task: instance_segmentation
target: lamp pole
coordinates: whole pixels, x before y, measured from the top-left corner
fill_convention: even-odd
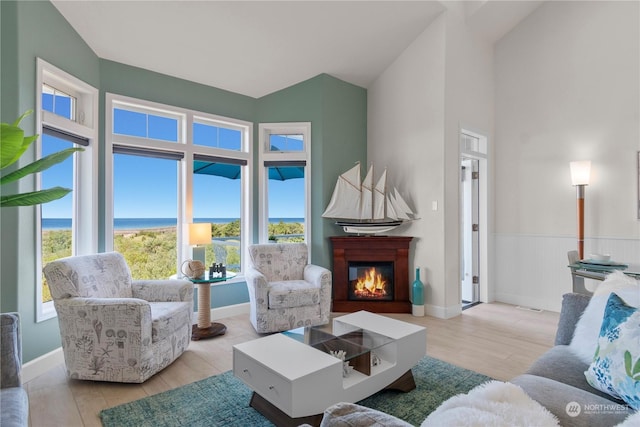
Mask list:
[[[577,239],[579,259],[581,260],[584,259],[584,205],[585,185],[581,184],[576,186],[577,206]]]
[[[576,162],[571,162],[570,167],[572,183],[576,188],[577,204],[577,232],[578,254],[580,260],[584,259],[584,209],[585,187],[589,184],[591,164],[591,161],[578,161]]]

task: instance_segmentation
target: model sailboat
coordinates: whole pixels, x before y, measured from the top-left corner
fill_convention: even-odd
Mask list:
[[[389,192],[386,185],[387,173],[386,168],[374,187],[373,166],[370,167],[365,178],[361,181],[360,162],[357,165],[339,176],[330,202],[322,216],[326,218],[335,218],[337,224],[343,227],[344,231],[348,233],[369,234],[383,233],[392,230],[405,222],[413,219],[414,214],[395,187]]]

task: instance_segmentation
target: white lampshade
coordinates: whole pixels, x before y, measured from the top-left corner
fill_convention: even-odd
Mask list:
[[[211,243],[212,239],[211,230],[211,223],[193,223],[189,225],[189,245],[207,244]]]
[[[570,162],[571,177],[573,186],[582,185],[588,185],[590,177],[591,161],[576,161],[574,162]]]

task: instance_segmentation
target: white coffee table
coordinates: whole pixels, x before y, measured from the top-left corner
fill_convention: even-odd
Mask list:
[[[373,359],[376,365],[360,368],[361,372],[355,370],[344,378],[342,360],[311,346],[310,333],[317,338],[317,328],[306,328],[306,335],[299,330],[275,334],[233,346],[233,374],[241,379],[254,391],[250,404],[278,426],[296,425],[306,422],[312,424],[317,422],[326,408],[338,402],[357,402],[385,388],[395,388],[406,392],[416,387],[410,369],[426,354],[426,328],[364,311],[354,313],[335,318],[330,332],[334,339],[327,342],[330,348],[346,348],[352,346],[352,338],[342,337],[362,337],[361,350],[349,351],[358,357],[351,362]],[[317,347],[326,347],[324,342]]]

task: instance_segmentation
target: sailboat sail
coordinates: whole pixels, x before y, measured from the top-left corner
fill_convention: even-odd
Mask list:
[[[386,168],[374,187],[373,166],[368,169],[367,174],[361,183],[360,178],[360,163],[339,176],[329,204],[322,216],[337,219],[337,224],[343,226],[345,231],[354,233],[371,234],[389,231],[409,220],[415,215],[401,196],[397,189],[388,190],[386,182],[387,178]]]
[[[325,217],[350,219],[360,217],[361,191],[360,176],[360,165],[359,163],[348,171],[340,175],[337,182],[330,202],[322,216]]]
[[[373,220],[380,220],[385,218],[385,201],[386,181],[386,177],[387,171],[385,169],[382,175],[379,179],[374,189],[373,200]]]
[[[371,165],[368,170],[367,174],[361,185],[361,201],[360,214],[358,219],[371,219],[373,211],[373,165]]]

